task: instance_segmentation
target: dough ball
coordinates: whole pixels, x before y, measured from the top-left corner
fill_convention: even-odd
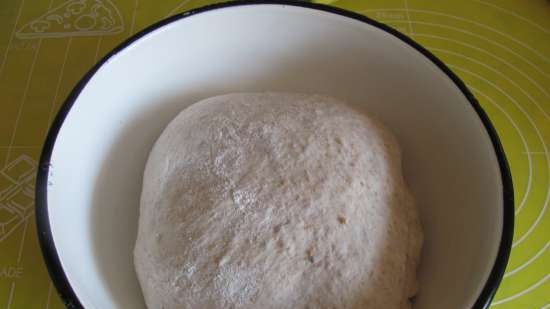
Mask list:
[[[276,93],[244,93],[219,96],[200,101],[181,112],[166,128],[151,151],[144,174],[138,233],[134,254],[136,271],[149,309],[377,309],[410,308],[409,298],[416,293],[416,272],[422,236],[415,206],[402,177],[400,152],[394,137],[376,121],[333,98],[316,95]]]

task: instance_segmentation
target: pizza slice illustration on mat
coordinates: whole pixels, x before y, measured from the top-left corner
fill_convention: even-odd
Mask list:
[[[121,14],[114,4],[108,0],[72,0],[50,10],[39,17],[24,25],[16,34],[17,38],[23,39],[36,38],[66,37],[73,36],[86,36],[109,35],[119,33],[124,30],[124,26]]]

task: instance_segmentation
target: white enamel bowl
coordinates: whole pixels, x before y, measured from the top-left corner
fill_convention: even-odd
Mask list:
[[[255,91],[280,91],[328,94],[365,107],[394,131],[403,149],[405,176],[417,200],[425,233],[425,245],[419,272],[421,288],[413,309],[485,308],[498,286],[509,254],[513,225],[513,201],[511,181],[505,158],[497,137],[487,117],[459,79],[437,59],[411,40],[384,26],[359,15],[323,6],[295,2],[255,1],[216,5],[173,17],[152,26],[128,40],[97,64],[74,89],[53,124],[43,151],[37,187],[37,222],[44,255],[55,285],[69,308],[106,309],[143,309],[144,305],[133,267],[132,251],[135,238],[142,173],[149,150],[165,125],[183,108],[203,98],[230,92]]]

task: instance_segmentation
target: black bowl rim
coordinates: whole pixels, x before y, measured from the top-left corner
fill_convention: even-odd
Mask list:
[[[115,55],[145,35],[172,22],[201,13],[224,8],[248,5],[261,5],[266,4],[295,6],[332,13],[363,22],[382,30],[396,37],[425,56],[450,78],[463,94],[477,113],[490,137],[499,164],[503,189],[503,226],[498,253],[488,279],[474,305],[472,309],[483,309],[488,308],[502,279],[511,250],[514,224],[514,203],[513,186],[509,166],[497,133],[487,115],[476,99],[461,80],[439,59],[409,37],[386,25],[354,12],[326,5],[313,3],[287,0],[241,0],[209,5],[169,17],[150,26],[128,38],[105,56],[85,74],[73,89],[61,107],[49,130],[40,158],[36,184],[36,221],[39,241],[44,259],[51,278],[63,302],[67,308],[84,308],[71,286],[62,266],[54,243],[49,220],[47,198],[48,179],[51,157],[57,136],[67,115],[80,93],[99,68]]]

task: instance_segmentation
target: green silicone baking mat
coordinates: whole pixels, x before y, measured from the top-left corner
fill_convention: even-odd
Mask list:
[[[492,304],[494,309],[550,309],[550,217],[548,213],[550,194],[550,23],[550,0],[455,0],[451,1],[403,0],[351,0],[319,1],[358,12],[388,24],[411,37],[436,55],[464,80],[489,115],[500,136],[511,166],[516,198],[515,212],[516,222],[512,254],[504,279]],[[205,0],[0,0],[0,309],[59,309],[64,308],[48,276],[37,241],[34,219],[34,184],[38,157],[48,128],[59,107],[74,85],[94,63],[124,39],[150,24],[173,14],[214,2]],[[98,16],[107,16],[108,22],[96,27]],[[93,15],[83,8],[93,5],[98,8]]]

